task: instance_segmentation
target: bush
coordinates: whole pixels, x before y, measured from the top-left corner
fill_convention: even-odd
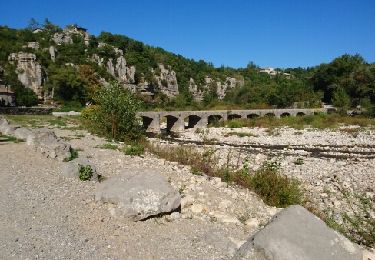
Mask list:
[[[86,181],[90,180],[93,174],[93,171],[90,165],[82,166],[81,164],[79,171],[79,179],[82,181]]]
[[[271,163],[268,162],[263,165],[261,169],[255,172],[255,174],[250,177],[249,183],[252,189],[264,200],[266,204],[273,206],[280,207],[285,207],[289,205],[298,204],[302,203],[302,193],[299,187],[299,182],[296,180],[280,174],[278,171],[279,165],[273,162]]]
[[[135,145],[131,145],[127,146],[124,150],[124,152],[126,155],[135,156],[139,156],[143,154],[144,154],[144,149],[145,149],[143,145],[139,144],[133,144]]]
[[[127,90],[115,83],[110,85],[110,86],[99,91],[95,98],[97,105],[93,106],[90,106],[82,111],[82,117],[88,121],[86,125],[88,125],[90,129],[99,134],[102,134],[116,140],[124,140],[125,136],[130,136],[133,138],[137,137],[141,131],[136,118],[136,111],[140,106],[140,102]]]

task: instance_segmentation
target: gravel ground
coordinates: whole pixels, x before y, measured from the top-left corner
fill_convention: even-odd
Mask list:
[[[97,148],[104,140],[90,135],[84,132],[74,132],[66,130],[56,130],[57,135],[68,137],[73,147],[84,149],[78,153],[91,159],[97,167],[99,173],[108,178],[125,170],[145,167],[160,171],[183,196],[183,205],[180,213],[173,218],[169,215],[140,222],[133,222],[121,217],[114,205],[95,203],[94,196],[96,183],[64,178],[60,174],[60,168],[63,162],[43,157],[24,143],[0,143],[0,259],[228,259],[250,234],[261,227],[279,210],[268,207],[251,192],[235,187],[228,187],[219,180],[192,175],[188,168],[160,160],[148,154],[144,158],[127,156],[118,151]]]

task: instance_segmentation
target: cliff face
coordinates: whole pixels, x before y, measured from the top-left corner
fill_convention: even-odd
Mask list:
[[[33,90],[37,94],[38,98],[43,99],[43,90],[42,83],[43,85],[42,69],[41,65],[37,62],[35,54],[22,52],[18,53],[13,53],[9,55],[8,60],[17,66],[16,71],[19,80],[24,86]]]
[[[165,68],[166,67],[162,64],[158,64],[158,68],[160,71],[160,75],[155,74],[155,72],[153,69],[154,75],[155,79],[156,78],[158,86],[157,86],[160,90],[161,92],[165,94],[169,97],[174,97],[178,95],[179,93],[178,84],[176,75],[175,71],[172,70],[171,67]]]
[[[193,96],[196,101],[202,101],[204,96],[204,93],[208,91],[211,87],[216,88],[216,93],[218,97],[218,99],[222,100],[225,96],[227,92],[231,89],[236,87],[240,87],[244,85],[244,81],[243,78],[239,79],[231,77],[227,77],[224,82],[223,82],[219,80],[215,80],[210,77],[206,76],[204,80],[206,84],[199,86],[195,83],[194,79],[190,78],[189,85],[189,91]]]
[[[57,45],[66,44],[72,44],[73,42],[73,36],[76,35],[83,37],[85,45],[87,46],[89,43],[89,34],[88,34],[86,29],[80,27],[74,26],[69,26],[62,31],[63,32],[58,32],[54,34],[52,39]]]

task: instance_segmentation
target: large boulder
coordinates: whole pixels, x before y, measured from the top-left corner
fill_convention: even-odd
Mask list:
[[[54,132],[48,129],[40,129],[35,131],[35,135],[31,138],[27,140],[27,143],[34,146],[37,150],[44,154],[49,158],[55,158],[61,161],[68,159],[71,155],[71,145],[56,136]]]
[[[21,128],[17,128],[14,132],[14,136],[18,139],[20,140],[27,141],[29,139],[34,137],[34,133],[30,130],[26,128],[20,127]]]
[[[79,178],[80,172],[81,167],[85,167],[89,166],[91,168],[92,172],[92,177],[89,179],[97,181],[98,180],[98,176],[95,165],[92,163],[86,158],[77,158],[73,160],[65,163],[64,163],[61,170],[61,174],[65,177],[72,178]]]
[[[294,259],[303,260],[347,260],[362,259],[362,252],[358,246],[328,227],[324,222],[304,208],[300,206],[291,206],[278,213],[264,228],[248,239],[246,243],[241,246],[234,257],[234,259],[269,260],[290,260]]]
[[[122,175],[112,177],[98,185],[95,197],[97,201],[100,201],[117,204],[121,209],[125,216],[136,221],[140,220],[163,213],[171,212],[180,207],[181,196],[167,181],[162,175],[151,170],[147,170],[137,173],[124,172]]]

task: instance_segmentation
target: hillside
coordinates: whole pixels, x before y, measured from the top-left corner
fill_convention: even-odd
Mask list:
[[[3,84],[10,87],[15,93],[17,105],[32,105],[42,102],[47,104],[60,103],[78,107],[90,102],[96,90],[115,80],[138,95],[144,102],[144,109],[196,109],[222,107],[243,107],[247,108],[258,107],[289,107],[297,104],[306,107],[320,106],[321,100],[330,103],[334,101],[340,105],[348,107],[361,104],[371,108],[375,101],[375,64],[369,64],[360,56],[344,55],[327,64],[322,64],[313,68],[272,69],[261,69],[251,62],[246,68],[237,69],[225,67],[216,68],[203,60],[197,61],[174,54],[159,48],[150,46],[125,36],[102,32],[99,36],[90,35],[86,29],[73,24],[63,29],[46,20],[43,26],[38,28],[32,25],[24,29],[13,29],[6,26],[0,26],[0,67]]]

